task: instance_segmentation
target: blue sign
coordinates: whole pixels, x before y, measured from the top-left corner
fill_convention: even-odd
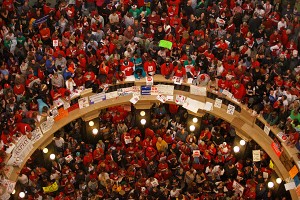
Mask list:
[[[141,86],[141,95],[151,95],[151,86]]]

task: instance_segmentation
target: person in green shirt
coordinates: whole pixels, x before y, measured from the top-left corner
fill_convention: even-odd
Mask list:
[[[17,37],[17,43],[23,45],[24,45],[24,44],[26,40],[26,38],[21,34],[23,33],[19,33]]]
[[[300,120],[300,116],[299,109],[296,109],[292,110],[290,115],[289,118],[293,120],[298,119],[299,122]]]
[[[139,16],[141,12],[139,9],[138,10],[136,5],[133,5],[129,11],[129,13],[131,13],[134,19],[137,19]]]
[[[148,17],[151,13],[151,11],[149,7],[145,6],[138,8],[140,9],[140,13],[143,12],[145,13],[145,17]]]

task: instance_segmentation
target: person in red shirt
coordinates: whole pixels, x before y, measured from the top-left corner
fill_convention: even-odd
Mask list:
[[[51,34],[50,30],[45,24],[44,26],[43,24],[42,29],[40,29],[40,32],[41,38],[44,44],[51,45],[51,38],[50,40]]]
[[[155,74],[156,72],[156,64],[152,58],[150,56],[148,59],[144,64],[144,69],[146,73],[146,74],[151,76]]]
[[[240,101],[241,100],[242,100],[246,93],[245,86],[239,83],[234,83],[236,84],[233,84],[231,88],[231,92],[233,93],[234,98],[235,98]]]
[[[83,159],[83,163],[85,167],[88,167],[91,162],[92,164],[93,160],[93,154],[90,152],[86,152],[86,153]]]
[[[183,78],[185,81],[187,78],[187,76],[185,68],[180,64],[182,63],[176,63],[178,62],[174,63],[174,67],[175,66],[172,73],[171,77],[175,76],[178,77]]]
[[[173,71],[173,64],[174,63],[170,62],[170,58],[168,57],[167,56],[166,61],[165,63],[161,65],[160,72],[161,70],[161,75],[162,75],[167,79],[171,78],[171,75]]]
[[[130,76],[133,75],[133,69],[134,65],[133,62],[129,61],[130,60],[126,57],[125,57],[123,62],[120,68],[120,69],[126,76]]]

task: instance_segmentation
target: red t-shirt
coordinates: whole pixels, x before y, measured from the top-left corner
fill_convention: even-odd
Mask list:
[[[186,75],[186,71],[184,67],[181,68],[181,70],[177,68],[179,67],[177,65],[174,69],[174,76],[181,77],[185,76]]]

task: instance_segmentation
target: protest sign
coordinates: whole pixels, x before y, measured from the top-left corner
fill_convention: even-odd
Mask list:
[[[166,48],[170,50],[172,47],[172,42],[171,42],[167,40],[160,40],[159,44],[159,48],[160,47]]]

